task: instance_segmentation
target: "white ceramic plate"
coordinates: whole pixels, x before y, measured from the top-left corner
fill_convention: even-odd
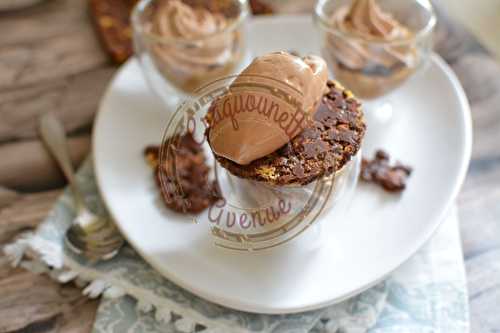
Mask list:
[[[326,229],[322,229],[328,241],[316,250],[307,250],[290,244],[269,252],[237,253],[214,247],[205,228],[181,221],[179,216],[166,210],[158,199],[158,191],[154,183],[151,170],[143,160],[142,152],[146,145],[160,142],[169,115],[146,87],[136,61],[132,59],[119,71],[102,101],[94,131],[94,156],[97,179],[103,198],[121,230],[132,246],[154,267],[166,277],[186,289],[206,299],[232,308],[261,313],[283,313],[303,311],[328,305],[354,295],[377,283],[416,252],[433,234],[458,192],[465,175],[471,151],[471,124],[469,107],[463,90],[449,67],[438,56],[433,56],[429,68],[399,89],[391,97],[396,112],[390,126],[370,126],[363,150],[369,156],[376,147],[383,147],[395,157],[415,167],[408,188],[401,196],[389,195],[371,185],[359,184],[350,209],[343,220],[328,221]],[[301,53],[318,53],[318,43],[311,19],[304,17],[272,17],[255,19],[251,26],[250,45],[254,53],[293,49]]]

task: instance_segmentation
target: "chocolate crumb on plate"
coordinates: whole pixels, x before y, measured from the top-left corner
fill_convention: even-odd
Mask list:
[[[193,138],[191,134],[187,134],[182,136],[178,136],[171,140],[172,144],[170,148],[169,159],[160,163],[159,157],[160,153],[160,146],[149,146],[145,148],[144,153],[147,162],[155,171],[156,184],[160,187],[164,203],[169,208],[177,212],[184,213],[198,213],[204,210],[218,198],[218,192],[216,184],[208,180],[209,168],[206,164],[206,160],[204,152],[202,148]]]
[[[376,183],[383,187],[387,192],[399,192],[405,189],[408,178],[412,172],[412,168],[397,162],[394,166],[390,166],[390,158],[389,154],[382,150],[377,150],[374,159],[370,160],[363,158],[362,163],[360,177],[364,181]]]

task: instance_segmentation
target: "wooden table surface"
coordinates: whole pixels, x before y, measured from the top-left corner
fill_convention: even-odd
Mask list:
[[[60,173],[39,142],[36,132],[36,119],[41,113],[54,112],[63,120],[69,136],[75,166],[88,154],[90,141],[89,134],[100,97],[117,67],[110,62],[94,33],[87,9],[87,0],[52,0],[22,11],[0,14],[0,246],[13,240],[19,232],[34,228],[45,217],[59,194],[64,183]],[[441,14],[435,49],[455,70],[466,91],[471,104],[474,123],[474,143],[472,160],[467,179],[458,199],[464,255],[468,278],[472,333],[500,332],[500,67],[469,33]],[[71,284],[59,285],[48,277],[33,274],[22,269],[10,268],[4,257],[0,256],[0,332],[90,332],[98,303],[82,296],[80,290]]]

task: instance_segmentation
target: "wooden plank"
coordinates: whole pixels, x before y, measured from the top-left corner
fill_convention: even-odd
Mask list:
[[[26,140],[0,145],[0,154],[3,158],[0,161],[0,184],[14,190],[23,191],[36,191],[49,189],[63,186],[66,182],[59,168],[40,140]],[[79,165],[88,156],[90,149],[90,135],[81,135],[68,138],[68,144],[71,158],[75,167]]]
[[[12,240],[18,234],[22,231],[33,229],[45,218],[52,207],[57,198],[61,193],[61,189],[25,195],[17,194],[16,198],[11,200],[10,204],[4,205],[4,207],[0,209],[0,245]]]
[[[0,332],[12,332],[17,330],[26,329],[26,331],[47,332],[90,332],[94,321],[98,301],[90,300],[83,296],[80,290],[71,284],[62,285],[52,280],[47,275],[36,275],[21,269],[11,269],[3,265],[0,269],[0,275],[8,275],[0,280],[0,292],[2,296],[0,300]]]
[[[0,70],[2,74],[0,78],[0,88],[11,89],[18,87],[65,77],[101,67],[109,63],[108,58],[95,37],[94,29],[87,17],[86,0],[73,0],[65,2],[48,2],[37,11],[21,11],[15,15],[0,19],[0,31],[12,31],[16,34],[4,34],[0,40]]]
[[[0,187],[0,209],[1,209],[9,205],[17,200],[20,195],[14,191],[3,187]]]
[[[82,74],[52,81],[37,85],[33,85],[12,90],[0,90],[0,141],[34,138],[37,134],[37,121],[40,115],[47,112],[52,112],[59,116],[68,133],[82,128],[90,127],[101,97],[115,69],[110,67],[86,72]]]
[[[0,256],[0,310],[0,332],[73,332],[77,333],[90,332],[93,324],[98,303],[96,300],[89,300],[81,294],[81,289],[76,287],[71,283],[62,285],[52,280],[47,276],[34,274],[23,269],[15,269],[9,266],[5,257]],[[35,228],[46,216],[61,193],[61,189],[41,193],[21,195],[9,191],[10,203],[0,208],[0,247],[13,240],[14,234]]]
[[[58,1],[45,2],[29,9],[2,15],[0,24],[0,72],[0,141],[8,141],[28,138],[32,140],[0,146],[0,177],[8,177],[0,182],[19,188],[37,187],[37,180],[46,183],[47,178],[60,183],[60,175],[38,141],[35,140],[37,119],[40,114],[54,111],[63,121],[68,132],[89,128],[104,88],[114,71],[94,34],[92,25],[88,19],[87,0]],[[60,285],[46,276],[39,276],[21,269],[11,269],[4,258],[0,257],[0,332],[90,332],[93,322],[98,302],[88,300],[81,295],[80,289],[70,285]],[[11,240],[15,234],[36,227],[52,207],[61,190],[24,195],[2,188],[0,192],[0,246]],[[89,140],[88,135],[69,140],[76,163],[88,152]]]
[[[70,1],[48,1],[27,10],[2,15],[0,22],[0,31],[16,33],[0,33],[0,118],[0,142],[35,137],[36,119],[40,114],[51,111],[59,114],[69,132],[90,126],[92,120],[102,93],[110,78],[116,69],[111,63],[95,35],[94,27],[88,18],[87,0],[74,0]]]
[[[0,47],[0,70],[2,74],[0,78],[0,89],[13,89],[31,84],[40,83],[81,73],[108,65],[108,58],[103,52],[91,29],[76,29],[78,30],[62,31],[56,36],[24,44],[11,44]]]
[[[26,8],[22,10],[8,12],[1,14],[0,27],[2,32],[11,32],[0,34],[0,47],[11,44],[28,43],[55,36],[61,32],[84,26],[89,26],[87,7],[87,0],[54,1],[52,0],[43,2],[38,5]]]

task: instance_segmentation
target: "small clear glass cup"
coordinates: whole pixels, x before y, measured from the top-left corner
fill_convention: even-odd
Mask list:
[[[185,220],[196,222],[207,231],[207,239],[217,247],[239,251],[252,252],[281,248],[286,244],[295,249],[315,250],[323,244],[324,236],[330,234],[330,230],[336,221],[341,221],[353,197],[360,169],[361,155],[360,150],[339,169],[328,168],[328,173],[307,184],[291,183],[284,185],[275,184],[269,179],[255,180],[251,177],[239,177],[222,166],[215,155],[208,141],[209,133],[207,114],[217,99],[227,93],[234,80],[234,75],[222,80],[218,80],[202,87],[193,94],[192,98],[185,100],[171,117],[164,133],[159,156],[160,164],[168,163],[174,171],[177,160],[170,155],[176,150],[168,148],[176,143],[178,137],[190,133],[205,153],[207,165],[212,166],[207,178],[212,182],[215,193],[214,200],[204,212],[196,215],[185,214]],[[288,84],[265,76],[256,80],[256,76],[250,76],[247,82],[239,75],[240,85],[245,82],[249,84],[240,86],[246,93],[267,91],[269,99],[265,101],[277,101],[282,98],[290,103],[287,92]],[[183,181],[172,171],[169,182],[160,179],[161,187],[172,193],[172,183],[181,200],[187,200],[183,194]],[[261,129],[257,120],[251,123],[257,132]],[[281,131],[280,127],[276,127],[276,131]],[[236,89],[231,92],[236,94]],[[190,201],[185,201],[188,206]]]
[[[221,223],[211,225],[212,235],[214,244],[224,248],[243,251],[256,251],[274,248],[294,240],[294,245],[303,249],[314,250],[320,248],[324,243],[330,225],[345,218],[345,214],[352,200],[360,171],[361,159],[360,150],[343,168],[331,175],[323,177],[307,185],[297,185],[277,186],[238,177],[233,175],[216,162],[214,167],[221,198],[225,201],[222,206],[217,201],[211,209],[214,213],[220,211],[234,215],[235,223],[228,224],[226,219]],[[237,223],[245,216],[245,223]]]
[[[245,22],[250,13],[247,0],[229,0],[209,2],[198,0],[185,0],[181,2],[196,10],[202,8],[215,15],[222,16],[227,22],[221,30],[214,33],[194,38],[188,37],[168,36],[158,33],[154,27],[159,8],[171,0],[140,0],[135,7],[131,16],[133,31],[134,50],[146,79],[151,88],[162,100],[168,106],[174,109],[181,100],[187,98],[198,88],[207,83],[234,73],[238,71],[247,54],[245,35]],[[164,18],[163,24],[174,25],[183,20],[174,20],[169,16]],[[185,25],[182,30],[193,28]]]
[[[380,123],[386,123],[393,117],[392,105],[387,95],[399,87],[416,73],[422,69],[429,60],[433,44],[433,33],[436,22],[436,16],[431,3],[427,0],[376,0],[378,4],[384,12],[389,13],[412,33],[408,38],[390,40],[367,38],[355,33],[346,31],[333,22],[332,18],[334,14],[346,9],[352,4],[354,0],[318,0],[315,7],[314,20],[320,34],[322,54],[327,62],[336,79],[342,83],[364,102],[367,117],[369,123],[371,118]]]

